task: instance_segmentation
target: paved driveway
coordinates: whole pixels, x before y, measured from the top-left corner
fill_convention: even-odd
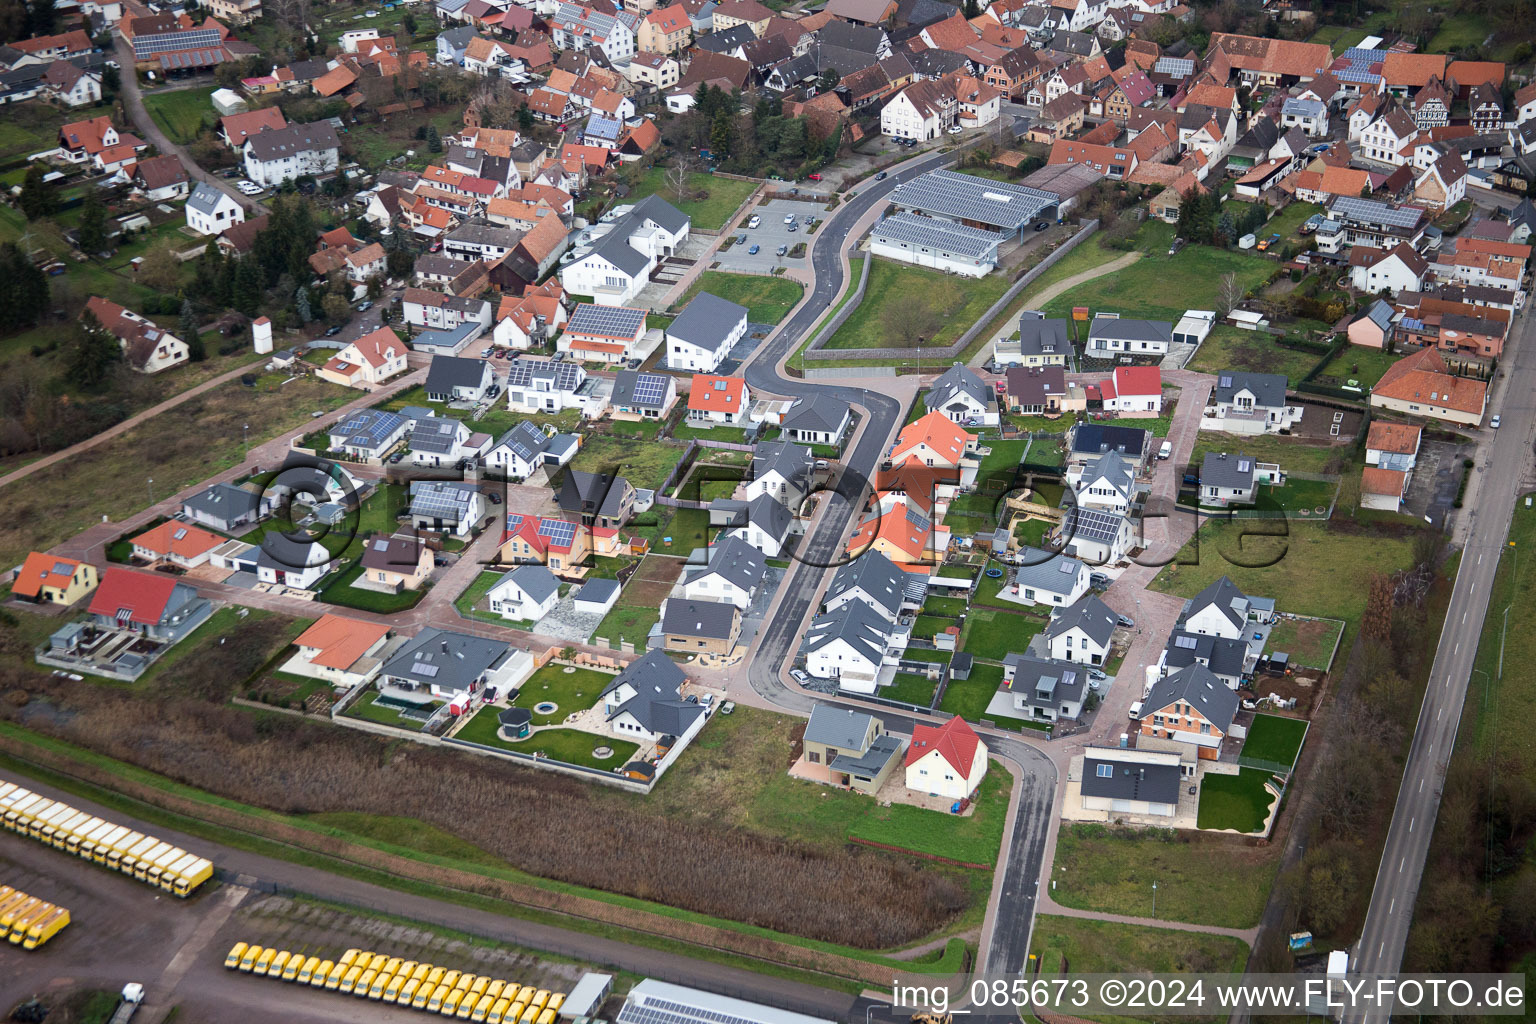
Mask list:
[[[1427,517],[1437,528],[1443,526],[1446,517],[1451,514],[1464,470],[1461,460],[1475,449],[1470,445],[1459,445],[1442,441],[1424,441],[1421,447],[1405,501],[1405,511],[1417,516]]]
[[[808,267],[808,258],[777,257],[776,252],[781,245],[792,250],[797,243],[806,243],[808,252],[815,235],[806,233],[805,222],[808,215],[823,219],[827,216],[825,208],[816,204],[791,200],[774,200],[757,206],[753,213],[761,217],[760,226],[754,229],[743,227],[739,234],[745,234],[747,240],[715,255],[721,271],[765,274],[778,267],[803,268]],[[791,233],[784,219],[792,214],[795,218],[797,229]],[[750,255],[749,250],[754,243],[761,249],[756,256]]]

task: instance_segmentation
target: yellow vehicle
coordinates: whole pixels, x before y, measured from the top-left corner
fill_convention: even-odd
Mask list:
[[[541,1011],[536,1024],[553,1024],[556,1018],[556,1012],[546,1007]]]
[[[536,1005],[542,1010],[547,1004],[551,994],[549,990],[540,989],[536,993],[532,1001],[531,1005]]]
[[[474,1022],[482,1022],[486,1021],[492,1008],[494,1007],[497,1001],[488,995],[482,996],[472,1012],[469,1019]]]
[[[566,997],[566,993],[557,992],[552,994],[546,1006],[548,1010],[558,1011],[563,1004]]]
[[[22,813],[21,818],[18,823],[18,830],[36,838],[40,834],[45,823],[42,819],[64,806],[48,798],[40,798],[35,802],[29,804]]]
[[[526,1005],[532,1003],[537,990],[534,986],[521,986],[517,994],[513,999],[514,1002],[520,1002]]]
[[[455,989],[459,980],[462,976],[462,972],[454,969],[448,971],[443,975],[440,983],[446,986],[451,990]]]
[[[455,982],[453,988],[458,991],[469,991],[473,985],[477,980],[478,976],[471,973],[461,974],[461,975]]]
[[[430,1013],[439,1013],[445,1000],[453,992],[448,985],[439,984],[433,991],[426,1003],[426,1011]]]
[[[33,820],[29,827],[29,834],[40,841],[51,844],[58,825],[78,813],[69,804],[55,803]]]
[[[31,913],[42,903],[40,899],[22,894],[24,898],[19,901],[12,903],[0,917],[0,937],[7,936],[17,920]]]
[[[338,986],[338,991],[345,994],[351,994],[354,990],[364,971],[355,964],[347,968]]]
[[[492,999],[500,999],[504,990],[508,984],[504,979],[496,979],[491,981],[484,994],[494,997]]]
[[[452,1017],[456,1015],[460,1005],[468,993],[460,989],[454,989],[448,993],[441,1005],[440,1014],[446,1017]]]
[[[125,827],[109,822],[103,822],[102,826],[86,837],[80,845],[79,853],[82,858],[91,860],[99,863],[104,858],[107,845],[121,832],[126,833]]]
[[[351,989],[351,993],[359,998],[367,998],[379,972],[370,968],[361,972]]]
[[[351,968],[348,964],[338,962],[331,969],[327,976],[324,986],[325,990],[338,991],[344,978]]]
[[[384,992],[394,976],[383,969],[374,972],[374,977],[366,992],[366,996],[371,1000],[378,1000],[382,999]]]
[[[404,962],[401,957],[389,957],[385,963],[378,969],[391,975],[399,972]]]
[[[496,1001],[487,1015],[486,1020],[487,1024],[504,1024],[512,1004],[506,998],[501,998]]]
[[[120,871],[124,870],[124,859],[132,849],[146,838],[143,834],[131,830],[116,839],[105,853],[104,858],[105,862],[109,868]]]
[[[541,1009],[534,1004],[530,1003],[526,1005],[518,1019],[520,1024],[535,1024]]]
[[[391,977],[382,994],[381,999],[387,1003],[396,1003],[401,992],[410,979],[405,973],[397,973]]]
[[[234,969],[239,967],[242,958],[247,948],[247,943],[243,942],[237,942],[231,949],[227,955],[225,962],[226,969]]]
[[[34,793],[19,787],[6,795],[0,802],[4,809],[3,825],[8,831],[16,831],[19,827],[23,827],[23,815],[27,807],[41,799]]]
[[[397,996],[394,1000],[389,1000],[386,994],[386,1000],[394,1002],[401,1006],[412,1006],[421,985],[420,979],[412,978],[406,980],[400,989]]]
[[[486,1000],[484,996],[477,997],[473,992],[468,992],[460,1004],[456,1015],[457,1019],[471,1019],[478,1008],[481,1000]],[[481,1016],[482,1020],[493,1001],[487,1000],[485,1010]]]
[[[362,951],[356,948],[352,948],[345,951],[341,957],[335,962],[339,965],[351,966],[356,960]]]
[[[113,846],[124,837],[132,832],[124,826],[110,825],[108,831],[98,834],[94,841],[90,854],[91,859],[97,863],[105,863],[108,855]]]
[[[296,973],[295,979],[298,984],[305,985],[311,984],[316,970],[322,962],[319,957],[309,956]]]
[[[18,800],[6,814],[6,828],[19,833],[27,833],[32,816],[47,809],[54,802],[37,794],[28,792]]]
[[[267,975],[272,961],[279,952],[274,948],[265,948],[256,959],[252,969],[252,973],[258,975]]]
[[[436,987],[426,980],[421,980],[411,1000],[410,1006],[415,1009],[424,1011]]]
[[[352,960],[351,965],[366,970],[374,964],[375,958],[383,959],[380,955],[370,951],[362,951]]]
[[[287,951],[280,951],[274,956],[265,973],[270,976],[276,978],[281,978],[287,966],[288,962],[292,957],[291,953]]]
[[[506,1024],[519,1024],[523,1015],[527,1009],[527,1004],[519,1001],[513,1001],[511,1006],[506,1012],[504,1020]]]
[[[77,856],[89,856],[89,849],[86,845],[97,833],[107,828],[107,823],[101,818],[92,816],[82,823],[73,828],[65,840],[65,847],[68,852]]]
[[[263,951],[263,947],[253,944],[247,946],[240,961],[239,970],[244,973],[251,973],[256,961],[261,955]]]
[[[425,976],[425,975],[430,966],[413,960],[405,960],[400,966],[397,972],[408,980],[414,978]]]
[[[281,980],[288,982],[295,982],[298,975],[306,960],[304,954],[297,952],[291,952],[281,975]]]
[[[120,870],[124,873],[138,876],[143,861],[152,853],[168,845],[151,836],[145,836],[132,848],[124,851],[120,861]]]
[[[477,996],[482,996],[488,994],[488,988],[493,980],[486,976],[478,976],[469,987],[469,991]]]
[[[79,839],[85,829],[94,829],[101,820],[88,812],[77,811],[74,815],[66,815],[63,820],[56,825],[53,839],[55,847],[71,852],[77,852]],[[73,839],[75,846],[70,846]]]
[[[312,987],[325,987],[329,977],[335,966],[332,960],[322,959],[311,973],[309,982]]]
[[[446,973],[446,968],[438,966],[430,969],[424,979],[424,983],[434,989],[440,984]]]
[[[212,876],[213,866],[207,858],[193,857],[190,862],[184,861],[177,866],[178,874],[173,883],[173,893],[180,898],[186,898]]]
[[[23,948],[30,950],[44,944],[70,923],[70,914],[66,908],[54,907],[49,913],[32,921],[22,942]]]
[[[34,922],[38,921],[57,908],[52,903],[38,899],[15,917],[7,937],[12,945],[20,945],[24,939],[28,930]]]
[[[12,911],[18,908],[30,898],[26,893],[13,890],[0,901],[0,918],[3,918]],[[0,931],[0,935],[5,934]]]

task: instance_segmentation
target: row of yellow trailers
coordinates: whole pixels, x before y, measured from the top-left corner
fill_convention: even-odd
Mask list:
[[[185,899],[212,875],[212,862],[151,836],[77,809],[61,801],[49,799],[13,783],[0,781],[0,807],[4,828],[116,870]]]
[[[7,886],[0,886],[0,937],[5,937],[12,944],[31,950],[43,945],[70,923],[70,915],[67,909]]]
[[[448,1017],[488,1024],[554,1024],[565,995],[527,986],[364,950],[349,949],[336,961],[240,942],[230,949],[225,962],[226,968],[403,1006]]]

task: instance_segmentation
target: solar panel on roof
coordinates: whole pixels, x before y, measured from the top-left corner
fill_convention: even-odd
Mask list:
[[[1056,195],[1022,185],[1014,185],[950,171],[930,171],[897,188],[890,197],[893,204],[949,217],[1016,230],[1040,213],[1058,202]]]
[[[1197,648],[1197,641],[1195,637],[1186,635],[1180,635],[1175,638],[1175,647],[1182,649],[1187,649],[1191,650]]]
[[[626,307],[615,307],[586,304],[579,304],[573,313],[567,327],[567,331],[578,334],[589,334],[621,338],[633,337],[645,323],[645,311]]]
[[[641,373],[636,376],[634,391],[635,401],[639,404],[658,405],[662,402],[667,388],[668,378],[660,375]]]
[[[1223,375],[1219,377],[1218,386],[1221,388],[1228,388],[1232,387],[1233,381],[1232,377],[1228,375]]]
[[[412,664],[412,673],[427,678],[435,678],[439,671],[439,666],[425,662],[418,661]]]
[[[1330,212],[1342,213],[1346,216],[1362,222],[1406,229],[1414,228],[1423,217],[1424,211],[1417,207],[1391,207],[1384,203],[1352,196],[1340,196],[1335,199]]]
[[[538,530],[539,535],[546,537],[553,546],[568,547],[572,542],[576,529],[575,524],[561,520],[553,519],[543,519]]]

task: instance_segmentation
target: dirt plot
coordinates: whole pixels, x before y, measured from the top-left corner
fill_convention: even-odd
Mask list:
[[[682,573],[684,566],[684,559],[656,556],[646,558],[624,589],[620,602],[625,605],[657,607],[669,594]]]

